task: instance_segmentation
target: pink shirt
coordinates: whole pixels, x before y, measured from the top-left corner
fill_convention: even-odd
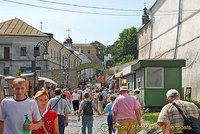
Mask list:
[[[136,100],[133,96],[129,96],[128,94],[123,94],[116,98],[112,107],[113,112],[117,112],[117,118],[118,120],[127,119],[135,119],[134,112],[135,110],[139,108],[139,105]]]

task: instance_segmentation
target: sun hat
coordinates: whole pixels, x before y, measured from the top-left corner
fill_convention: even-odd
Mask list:
[[[120,89],[120,91],[129,91],[129,90],[127,86],[121,86]]]
[[[168,90],[166,94],[167,98],[172,97],[176,97],[180,95],[178,91],[174,89],[169,89],[171,90]]]
[[[140,90],[138,88],[134,90],[134,92],[138,92],[136,91],[140,92]]]

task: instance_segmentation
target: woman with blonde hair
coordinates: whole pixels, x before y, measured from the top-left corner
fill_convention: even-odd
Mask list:
[[[43,127],[42,127],[37,130],[33,130],[32,133],[33,134],[59,134],[58,120],[58,116],[57,113],[51,110],[47,109],[47,105],[49,96],[47,91],[43,90],[40,91],[39,91],[35,94],[34,98],[38,103],[39,108],[41,113],[43,117],[42,118],[44,124]],[[34,124],[34,121],[33,122]]]

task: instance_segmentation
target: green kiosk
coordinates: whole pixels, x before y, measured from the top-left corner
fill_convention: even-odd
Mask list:
[[[182,84],[182,69],[185,65],[185,60],[181,59],[148,59],[146,60],[140,60],[135,64],[131,66],[131,71],[134,72],[134,89],[138,88],[139,90],[140,88],[140,94],[144,99],[144,100],[146,107],[151,108],[160,108],[164,106],[167,103],[166,98],[166,92],[170,89],[174,89],[178,90],[181,96],[182,97],[183,97]]]

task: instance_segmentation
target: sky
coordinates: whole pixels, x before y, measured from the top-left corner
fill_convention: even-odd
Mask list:
[[[70,29],[70,36],[74,43],[90,43],[94,41],[98,41],[106,45],[112,45],[119,37],[119,33],[123,32],[124,29],[130,28],[134,26],[137,28],[142,24],[142,17],[144,5],[145,2],[148,9],[152,7],[156,0],[0,0],[0,23],[6,21],[16,18],[18,18],[22,20],[28,24],[39,30],[41,29],[41,21],[42,23],[42,32],[53,33],[55,39],[61,43],[68,37],[68,29]]]

